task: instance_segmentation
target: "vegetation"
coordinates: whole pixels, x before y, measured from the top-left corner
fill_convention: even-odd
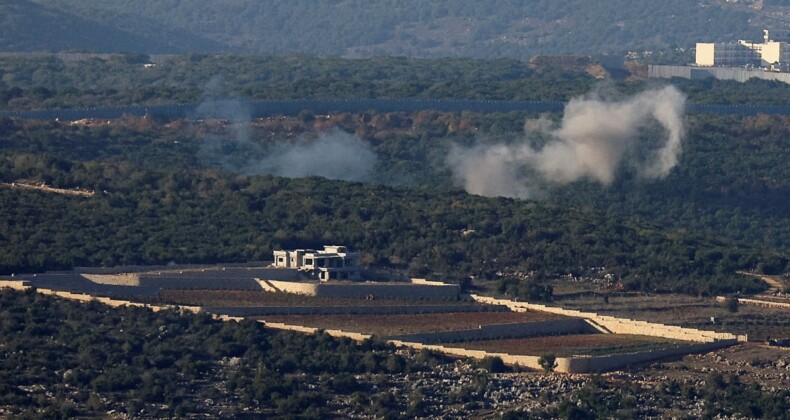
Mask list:
[[[485,5],[475,0],[426,2],[411,0],[397,2],[356,0],[299,2],[280,0],[263,3],[253,0],[223,1],[197,0],[187,3],[171,0],[129,2],[120,0],[109,0],[98,3],[88,0],[15,0],[5,2],[0,14],[11,28],[19,28],[23,22],[33,23],[20,31],[8,31],[0,48],[33,51],[78,49],[105,52],[209,52],[228,51],[271,54],[304,53],[316,55],[391,56],[470,56],[488,58],[508,56],[526,58],[537,53],[565,54],[570,53],[593,54],[691,47],[697,41],[720,41],[759,38],[761,27],[751,27],[749,21],[755,19],[756,11],[716,2],[699,3],[682,0],[669,0],[664,2],[616,0],[603,3],[580,0],[561,2],[546,0],[526,2],[510,0]],[[52,38],[28,38],[22,34],[49,31],[41,17],[57,16],[58,28],[69,29]],[[96,39],[103,34],[108,39]]]
[[[9,110],[198,102],[210,99],[231,97],[245,99],[371,98],[476,99],[566,101],[595,89],[601,94],[614,97],[642,90],[655,82],[617,80],[602,85],[583,68],[547,66],[512,59],[482,60],[454,58],[430,59],[379,57],[362,59],[322,58],[295,55],[275,57],[259,56],[192,54],[168,58],[152,67],[146,65],[152,58],[142,54],[124,54],[105,56],[73,54],[61,57],[50,55],[26,57],[0,55],[0,109]],[[693,103],[787,105],[790,84],[754,79],[745,83],[730,81],[677,79],[671,82],[684,91]]]
[[[556,356],[552,354],[545,354],[540,356],[538,363],[546,372],[552,372],[557,366],[556,360]]]
[[[344,129],[358,133],[381,153],[380,170],[393,180],[406,173],[417,183],[426,183],[426,188],[412,189],[336,182],[314,178],[287,180],[268,176],[232,174],[224,171],[245,167],[255,155],[241,148],[217,161],[203,155],[208,139],[232,135],[226,128],[177,121],[167,125],[146,119],[127,119],[97,126],[2,120],[3,158],[0,162],[0,179],[7,182],[23,179],[40,180],[54,186],[91,188],[100,193],[88,199],[11,189],[0,190],[3,205],[2,232],[6,244],[0,266],[5,273],[96,265],[143,263],[244,261],[268,259],[273,248],[317,247],[324,243],[345,243],[366,252],[366,262],[407,270],[413,275],[447,278],[501,279],[501,291],[527,299],[550,299],[552,293],[540,280],[564,275],[581,276],[599,266],[628,289],[710,294],[756,291],[766,287],[757,279],[735,274],[736,270],[766,269],[785,270],[787,253],[707,238],[689,228],[743,240],[753,234],[757,245],[770,236],[784,242],[790,223],[783,212],[782,176],[767,184],[765,174],[784,172],[781,153],[761,152],[781,145],[781,129],[768,136],[758,136],[759,131],[741,131],[747,144],[693,130],[680,167],[666,180],[646,185],[637,181],[620,183],[608,189],[582,181],[551,192],[549,203],[475,197],[450,189],[427,188],[427,182],[450,184],[449,177],[421,159],[437,155],[454,140],[469,139],[476,128],[503,136],[516,131],[525,114],[483,115],[424,112],[413,114],[342,116],[332,119]],[[311,133],[320,121],[305,122],[291,119],[248,132],[264,146],[284,137]],[[752,207],[735,195],[730,202],[720,197],[744,182],[743,193],[756,195]],[[749,209],[751,224],[730,225],[734,211],[746,214],[733,205]],[[753,172],[741,171],[737,180],[729,176],[746,158],[757,163]],[[734,120],[729,118],[697,120],[711,131]],[[671,215],[687,208],[705,215],[698,221]],[[755,124],[761,117],[741,118],[741,124]],[[748,147],[749,135],[762,144],[759,148]],[[747,187],[749,182],[767,185],[765,189]],[[238,145],[228,141],[223,147],[231,150]],[[726,223],[720,230],[712,221]]]
[[[503,419],[551,418],[570,419],[623,418],[646,417],[659,415],[654,411],[646,410],[639,405],[639,399],[649,399],[654,405],[687,413],[691,405],[702,405],[704,409],[702,414],[705,418],[728,417],[740,417],[774,419],[786,418],[790,405],[790,393],[785,389],[773,390],[764,388],[757,384],[746,384],[738,380],[736,374],[726,377],[719,373],[711,373],[705,381],[703,386],[698,386],[690,381],[670,380],[653,389],[645,389],[633,382],[614,383],[595,376],[583,387],[550,408],[535,412],[512,411],[505,414]]]
[[[246,321],[239,323],[214,321],[206,314],[180,313],[174,310],[155,313],[147,309],[133,307],[111,308],[94,302],[86,304],[47,297],[33,292],[0,291],[0,406],[10,410],[4,413],[19,416],[65,417],[104,416],[109,410],[136,417],[226,416],[244,412],[261,415],[323,417],[332,413],[326,402],[334,395],[359,392],[373,398],[365,379],[357,379],[354,375],[403,372],[428,369],[429,365],[438,363],[434,356],[427,355],[411,360],[396,354],[391,347],[370,341],[358,345],[347,339],[337,339],[324,335],[313,336],[267,330],[258,322]]]
[[[90,187],[102,193],[88,199],[6,188],[0,189],[0,201],[6,210],[1,220],[4,247],[0,264],[4,273],[64,268],[77,265],[158,264],[172,261],[202,263],[269,259],[271,249],[316,247],[324,243],[343,243],[368,252],[368,263],[406,269],[415,275],[474,274],[480,279],[495,278],[500,270],[539,271],[551,275],[585,272],[588,267],[604,267],[631,288],[646,290],[672,290],[690,293],[720,293],[757,290],[764,287],[758,279],[736,275],[733,270],[753,268],[761,259],[756,249],[715,242],[690,234],[679,235],[627,224],[597,213],[515,200],[475,197],[459,192],[441,192],[345,183],[314,178],[289,180],[265,176],[237,176],[182,169],[141,169],[128,164],[76,163],[31,156],[21,158],[19,167],[9,158],[1,171],[6,179],[25,178],[34,167],[60,185]],[[689,262],[689,254],[699,252],[712,257]],[[466,229],[475,229],[474,239],[460,233]]]

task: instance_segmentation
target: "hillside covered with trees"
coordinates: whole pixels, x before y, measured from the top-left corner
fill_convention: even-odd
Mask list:
[[[655,2],[650,0],[593,2],[584,0],[562,1],[503,1],[488,3],[471,0],[457,1],[322,0],[318,1],[221,1],[201,0],[186,2],[174,0],[160,1],[14,0],[0,5],[0,15],[5,17],[6,28],[15,28],[26,23],[34,23],[20,33],[8,29],[0,40],[0,51],[83,50],[101,52],[183,53],[188,52],[236,52],[274,54],[303,53],[317,55],[364,56],[469,57],[487,58],[502,57],[527,58],[536,54],[596,54],[692,47],[696,41],[719,41],[760,37],[761,27],[750,27],[750,20],[755,18],[754,10],[713,1],[693,2],[678,0]],[[59,27],[60,38],[25,38],[24,33],[48,33]],[[46,16],[60,15],[61,25],[46,27]],[[78,20],[82,23],[77,26],[68,22]]]

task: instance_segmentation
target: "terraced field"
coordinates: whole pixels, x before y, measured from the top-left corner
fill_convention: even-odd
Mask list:
[[[285,293],[276,293],[261,291],[207,290],[162,290],[155,299],[162,303],[212,307],[254,307],[277,306],[314,307],[359,306],[401,306],[436,305],[438,301],[426,300],[413,300],[379,299],[372,300],[343,298],[325,298]],[[459,300],[457,301],[440,301],[440,305],[477,305],[469,301]]]
[[[327,329],[336,329],[382,336],[408,334],[424,332],[434,332],[460,330],[475,328],[481,325],[504,324],[509,323],[539,321],[554,319],[566,319],[563,316],[539,312],[457,312],[453,313],[419,314],[389,314],[383,315],[367,314],[357,315],[353,314],[343,315],[285,315],[257,317],[270,322],[278,322]]]
[[[646,336],[619,334],[580,334],[578,335],[550,336],[516,339],[492,340],[485,340],[461,343],[451,343],[443,344],[449,347],[462,347],[466,349],[480,350],[518,355],[531,355],[552,354],[563,357],[586,355],[593,356],[628,353],[658,349],[683,344],[688,344],[688,342]]]

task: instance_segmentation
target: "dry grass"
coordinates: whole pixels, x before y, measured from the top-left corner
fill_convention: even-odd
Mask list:
[[[406,305],[410,306],[421,305],[472,305],[472,302],[458,301],[406,300],[384,299],[368,300],[364,299],[338,298],[324,298],[285,293],[276,293],[261,291],[204,290],[162,290],[156,299],[162,303],[214,307],[255,307],[278,306],[319,307],[344,306],[397,306]]]
[[[749,335],[750,340],[764,340],[768,337],[790,337],[790,311],[785,309],[769,308],[751,305],[740,305],[737,312],[731,313],[720,303],[711,298],[696,297],[671,294],[669,295],[633,296],[611,296],[608,303],[604,302],[603,297],[583,297],[561,300],[554,303],[563,307],[602,314],[694,328]],[[711,321],[711,317],[715,318],[715,323]]]
[[[481,325],[486,325],[547,320],[565,318],[559,315],[537,312],[520,313],[514,312],[460,312],[456,313],[419,314],[341,315],[290,315],[264,316],[258,318],[271,322],[278,322],[327,329],[335,329],[384,336],[428,332],[448,331],[475,328]]]
[[[549,336],[517,339],[485,340],[462,343],[449,343],[444,345],[516,355],[531,355],[552,354],[563,357],[578,355],[602,355],[628,353],[658,349],[686,343],[678,341],[646,336],[618,334],[581,334],[577,335]]]

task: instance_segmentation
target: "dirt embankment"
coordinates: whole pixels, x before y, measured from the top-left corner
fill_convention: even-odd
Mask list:
[[[13,182],[9,183],[0,182],[0,186],[10,188],[34,190],[65,195],[87,197],[92,197],[96,191],[80,189],[65,189],[52,187],[42,183]]]

